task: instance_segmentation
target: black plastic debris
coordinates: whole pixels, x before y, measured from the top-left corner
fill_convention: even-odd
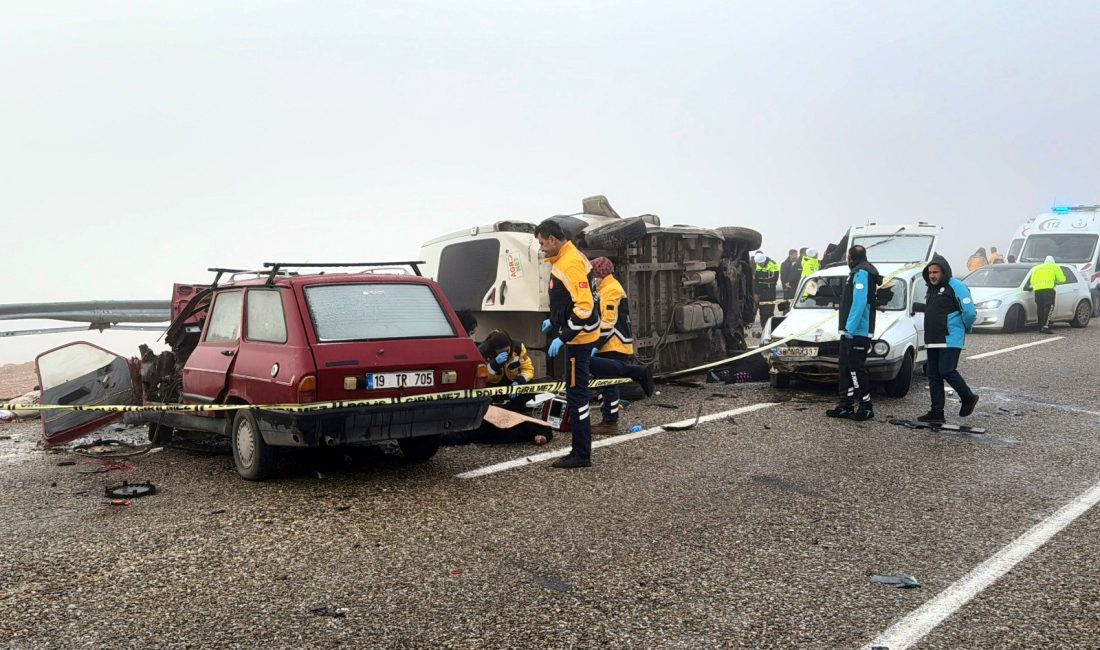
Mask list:
[[[128,499],[139,498],[157,493],[154,485],[147,482],[135,483],[131,484],[125,480],[122,485],[114,486],[109,486],[105,488],[105,496],[109,498],[118,499]]]
[[[349,610],[346,608],[323,604],[318,604],[311,607],[311,612],[319,616],[327,616],[335,618],[340,618],[345,617]]]
[[[880,575],[871,576],[871,583],[897,587],[902,589],[919,588],[923,585],[913,576],[909,575],[890,575],[886,576]]]

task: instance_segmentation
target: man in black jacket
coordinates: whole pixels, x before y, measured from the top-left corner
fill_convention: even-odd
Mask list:
[[[780,282],[785,300],[792,300],[795,296],[797,288],[802,276],[801,261],[798,250],[794,249],[790,249],[787,258],[782,262],[780,272]]]
[[[870,376],[865,367],[866,359],[871,347],[871,339],[875,331],[877,304],[877,288],[883,281],[877,270],[866,258],[866,248],[857,244],[849,249],[847,260],[850,270],[841,301],[839,315],[839,330],[841,335],[838,378],[839,388],[839,399],[836,407],[825,412],[827,416],[862,421],[874,417],[871,399]]]

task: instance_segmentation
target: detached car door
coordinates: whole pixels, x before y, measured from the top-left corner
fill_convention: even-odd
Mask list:
[[[202,338],[188,359],[183,369],[183,384],[182,395],[185,402],[207,404],[216,402],[223,393],[239,349],[242,324],[243,289],[219,291],[215,296]]]
[[[87,342],[75,342],[48,351],[38,356],[35,361],[42,393],[41,405],[131,405],[140,403],[140,395],[135,392],[141,384],[134,380],[140,370],[125,359],[104,349]],[[41,414],[44,444],[57,444],[67,442],[92,432],[122,417],[122,412],[59,410],[42,409]]]

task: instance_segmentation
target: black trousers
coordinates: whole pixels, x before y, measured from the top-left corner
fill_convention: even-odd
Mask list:
[[[961,348],[928,348],[927,371],[931,401],[931,411],[942,414],[945,406],[945,382],[951,385],[962,400],[971,399],[973,393],[957,369],[961,352]]]
[[[840,342],[839,363],[839,405],[843,407],[854,408],[857,403],[867,406],[871,404],[870,389],[870,376],[866,368],[866,360],[870,349],[871,338],[858,336],[850,338],[842,338]]]
[[[590,376],[596,379],[627,378],[640,382],[644,375],[644,369],[642,365],[628,363],[630,357],[624,353],[614,352],[598,353],[590,359]],[[615,422],[619,419],[620,405],[620,385],[611,385],[599,389],[602,396],[601,412],[604,422]]]
[[[1045,289],[1034,291],[1035,298],[1038,309],[1038,320],[1040,327],[1049,327],[1052,316],[1055,303],[1056,295],[1055,289]]]
[[[589,384],[591,354],[594,344],[580,345],[566,344],[565,377],[567,404],[571,414],[572,455],[586,459],[591,457],[592,434],[589,410],[590,406]]]

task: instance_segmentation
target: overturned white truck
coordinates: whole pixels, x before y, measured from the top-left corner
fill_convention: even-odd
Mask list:
[[[582,213],[554,216],[569,238],[591,259],[601,256],[610,258],[630,299],[636,356],[643,363],[656,362],[658,372],[676,371],[727,358],[733,351],[746,349],[745,326],[752,323],[756,307],[753,297],[750,252],[760,247],[761,235],[754,230],[734,226],[711,229],[685,225],[663,226],[655,214],[622,219],[603,196],[584,198]],[[482,338],[492,329],[503,329],[528,347],[539,375],[547,374],[546,339],[539,326],[548,313],[549,264],[543,262],[534,232],[536,224],[522,221],[499,221],[489,225],[477,226],[430,240],[421,247],[425,274],[436,280],[456,310],[471,309],[479,322],[475,337]]]

